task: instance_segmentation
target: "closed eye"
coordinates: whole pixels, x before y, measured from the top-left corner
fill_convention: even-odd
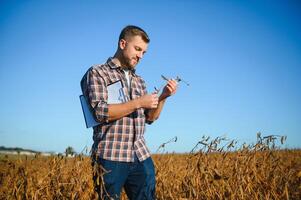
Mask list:
[[[135,50],[138,51],[142,51],[142,48],[141,48],[137,46],[135,46]],[[147,51],[143,51],[143,54],[147,53],[145,52]]]

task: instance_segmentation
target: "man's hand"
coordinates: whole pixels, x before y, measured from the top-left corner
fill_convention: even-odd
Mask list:
[[[160,96],[160,99],[164,99],[176,93],[177,89],[178,82],[175,80],[172,79],[168,80],[168,81],[162,92]]]
[[[167,81],[167,83],[163,89],[163,90],[159,98],[159,103],[155,108],[150,110],[147,115],[147,120],[150,122],[152,122],[158,119],[161,112],[166,99],[168,97],[176,93],[177,87],[178,82],[175,80],[171,79]]]
[[[147,94],[139,98],[140,106],[141,107],[148,109],[152,109],[157,108],[159,99],[157,94],[155,93],[151,93],[153,94]]]
[[[109,104],[108,107],[108,119],[109,121],[113,121],[121,118],[128,115],[136,110],[140,108],[151,109],[155,109],[158,107],[159,99],[157,94],[155,93],[151,94],[148,94],[133,100],[120,104]]]

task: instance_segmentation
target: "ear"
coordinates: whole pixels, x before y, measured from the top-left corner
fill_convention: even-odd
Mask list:
[[[126,40],[122,39],[119,41],[119,48],[123,50],[125,48],[126,44]]]

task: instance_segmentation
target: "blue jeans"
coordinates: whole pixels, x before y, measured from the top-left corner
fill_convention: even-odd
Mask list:
[[[99,195],[99,199],[104,199],[106,200],[112,198],[115,200],[119,200],[122,188],[123,186],[127,195],[130,200],[155,200],[155,183],[156,185],[155,177],[155,173],[153,161],[150,157],[140,163],[135,153],[135,161],[130,163],[126,162],[111,161],[100,158],[97,159],[97,163],[101,165],[107,172],[103,176],[104,185],[105,191],[99,192],[101,188],[95,188]],[[99,185],[95,187],[100,187]],[[95,182],[95,176],[94,179]]]

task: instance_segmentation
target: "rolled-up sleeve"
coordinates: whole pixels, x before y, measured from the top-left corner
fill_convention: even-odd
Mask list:
[[[107,95],[108,97],[106,85],[104,80],[96,70],[92,68],[92,69],[88,71],[87,76],[87,95],[96,120],[97,121],[101,123],[108,122],[108,112]]]
[[[146,118],[145,122],[146,124],[150,125],[155,121],[152,121],[148,119],[148,115],[149,109],[148,109],[146,110],[145,111]]]

